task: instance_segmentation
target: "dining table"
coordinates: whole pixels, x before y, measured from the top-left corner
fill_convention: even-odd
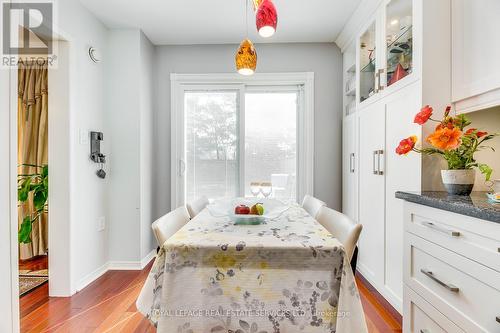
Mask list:
[[[153,323],[159,333],[251,333],[340,332],[365,333],[367,329],[359,294],[349,260],[341,243],[298,204],[272,204],[269,199],[263,206],[273,206],[274,214],[266,214],[261,225],[235,225],[230,213],[225,214],[220,204],[211,204],[186,224],[160,247],[154,263],[136,302],[138,310]],[[231,209],[236,200],[224,203]]]

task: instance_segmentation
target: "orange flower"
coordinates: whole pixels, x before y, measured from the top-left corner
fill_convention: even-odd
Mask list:
[[[433,108],[428,105],[425,105],[421,110],[415,117],[414,119],[414,123],[416,123],[420,125],[422,125],[427,122],[430,117],[431,117],[433,110]]]
[[[446,127],[444,128],[438,129],[426,139],[430,144],[436,148],[443,150],[450,150],[458,148],[461,144],[461,140],[462,132],[456,127],[452,129]]]
[[[413,136],[409,137],[400,141],[399,145],[396,149],[396,153],[399,155],[405,155],[411,151],[414,147],[416,142],[417,142],[417,138],[416,136]]]

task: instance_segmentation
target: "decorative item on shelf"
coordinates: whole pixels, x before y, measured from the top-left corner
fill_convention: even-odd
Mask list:
[[[276,9],[272,1],[270,0],[262,0],[257,10],[256,15],[256,23],[257,29],[260,35],[265,38],[270,37],[275,33],[277,27],[277,23],[278,17]]]
[[[235,56],[235,60],[236,68],[239,74],[248,76],[249,75],[253,75],[256,69],[257,63],[257,53],[253,44],[248,38],[248,24],[247,20],[248,16],[248,5],[247,0],[243,0],[245,1],[245,22],[246,34],[247,38],[242,41],[237,51]]]
[[[412,136],[402,140],[396,149],[396,153],[400,155],[405,155],[411,151],[428,155],[437,155],[443,157],[446,161],[448,165],[448,170],[441,170],[442,180],[444,185],[449,194],[454,195],[469,195],[472,191],[474,185],[475,175],[475,168],[485,175],[486,181],[489,181],[493,170],[487,165],[476,161],[473,155],[477,152],[484,149],[494,149],[483,144],[499,135],[498,133],[490,134],[486,132],[477,130],[476,128],[467,128],[472,124],[465,115],[450,116],[451,106],[447,107],[442,120],[435,120],[431,118],[433,111],[432,107],[425,105],[415,117],[414,122],[420,125],[424,124],[429,120],[438,123],[434,132],[428,136],[426,140],[431,146],[427,148],[416,148],[417,136]]]
[[[387,85],[389,86],[400,80],[408,75],[408,73],[399,62],[398,64],[396,67],[396,69]]]

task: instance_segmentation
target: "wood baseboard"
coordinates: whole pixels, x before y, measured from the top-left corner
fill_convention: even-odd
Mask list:
[[[397,322],[402,326],[402,316],[384,297],[365,279],[359,271],[356,271],[356,277],[364,286],[370,293],[378,304]]]

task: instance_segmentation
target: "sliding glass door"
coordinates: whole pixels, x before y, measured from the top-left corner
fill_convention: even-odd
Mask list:
[[[179,202],[189,202],[201,196],[216,199],[241,196],[253,196],[250,190],[250,183],[272,183],[272,191],[270,196],[285,201],[293,201],[297,199],[299,132],[298,123],[302,100],[300,86],[254,86],[242,85],[200,86],[185,86],[180,92],[182,104],[182,118],[177,122],[183,128],[173,128],[177,133],[177,154],[180,158],[173,163],[173,167],[179,170],[175,196]]]
[[[247,91],[245,95],[245,173],[244,178],[245,196],[251,196],[250,183],[255,182],[270,181],[272,185],[272,196],[285,201],[294,200],[296,196],[297,158],[297,119],[298,91],[278,89],[278,88],[264,90],[260,89]]]
[[[239,128],[240,109],[239,104],[240,95],[238,90],[213,90],[209,91],[186,91],[184,95],[185,125],[185,196],[187,203],[201,196],[205,196],[211,199],[240,196],[240,154],[239,143],[240,139]]]

